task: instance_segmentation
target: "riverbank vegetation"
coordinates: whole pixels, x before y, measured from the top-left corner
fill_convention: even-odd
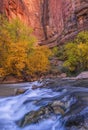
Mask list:
[[[0,77],[4,77],[8,75],[12,75],[16,76],[20,77],[19,76],[25,79],[29,76],[32,77],[33,77],[36,75],[41,75],[42,73],[46,73],[49,69],[50,65],[49,60],[49,58],[52,54],[50,50],[46,47],[42,47],[37,45],[37,39],[33,36],[32,31],[33,33],[32,29],[27,29],[29,28],[25,25],[18,19],[17,18],[9,22],[8,21],[5,17],[0,16]]]
[[[14,19],[13,20],[9,22],[4,16],[0,16],[0,77],[12,76],[19,77],[24,80],[27,81],[29,81],[34,78],[35,80],[39,77],[49,75],[59,75],[63,73],[64,72],[70,75],[71,74],[77,74],[83,71],[88,70],[88,31],[85,31],[78,34],[74,40],[70,42],[65,44],[58,47],[54,47],[51,51],[48,47],[44,46],[40,46],[37,44],[37,40],[35,36],[34,38],[33,31],[33,30],[20,21],[18,18]]]
[[[84,32],[80,32],[73,41],[69,42],[62,46],[59,46],[57,50],[55,47],[54,52],[55,50],[55,54],[58,58],[58,59],[63,61],[63,66],[62,70],[63,70],[68,73],[74,73],[72,74],[80,73],[80,72],[88,70],[88,31],[82,31]]]

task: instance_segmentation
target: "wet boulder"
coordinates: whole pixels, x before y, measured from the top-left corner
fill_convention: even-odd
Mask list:
[[[33,85],[32,88],[33,90],[39,88],[37,85]]]
[[[52,107],[55,114],[62,114],[63,116],[64,112],[64,103],[60,101],[56,100],[58,101],[54,101],[51,105],[51,107]]]
[[[82,115],[76,115],[78,116],[74,115],[76,116],[69,117],[65,123],[66,128],[67,127],[74,126],[79,126],[82,121],[83,124],[84,120],[84,116]]]
[[[23,127],[29,124],[38,122],[39,121],[43,119],[49,118],[52,114],[58,115],[57,114],[63,115],[65,113],[64,104],[61,102],[57,100],[58,101],[53,101],[53,102],[47,105],[40,108],[39,110],[30,112],[26,114],[22,120],[21,120],[19,124],[22,128]]]
[[[43,107],[41,108],[37,111],[32,111],[26,114],[24,118],[23,117],[22,122],[21,120],[19,124],[22,128],[23,127],[27,125],[32,123],[36,123],[40,120],[48,117],[50,113],[50,111],[47,107]]]
[[[75,78],[78,79],[88,79],[88,71],[85,71],[81,73]]]
[[[78,114],[73,116],[70,116],[65,122],[65,126],[67,129],[68,130],[88,130],[88,113],[87,113],[83,115]]]
[[[15,95],[19,95],[24,93],[28,90],[26,89],[18,88],[20,89],[15,89]]]
[[[55,106],[57,107],[53,107],[54,113],[57,114],[62,114],[63,115],[64,114],[64,110],[59,106]]]

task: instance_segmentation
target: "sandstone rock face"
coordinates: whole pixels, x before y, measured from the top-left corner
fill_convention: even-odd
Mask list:
[[[29,25],[29,27],[32,27],[34,31],[35,35],[39,36],[37,37],[41,37],[43,36],[41,26],[41,14],[40,1],[38,0],[0,0],[0,13],[4,14],[4,12],[9,19],[10,20],[13,18],[19,17],[24,23]]]
[[[77,33],[83,30],[88,30],[88,0],[48,0],[0,0],[0,13],[5,13],[10,20],[18,16],[20,19],[33,28],[35,36],[36,35],[37,35],[41,42],[38,44],[45,45],[43,44],[47,44],[51,47],[52,47],[59,44],[59,43],[63,43],[67,41],[68,39],[72,39]]]
[[[49,3],[49,22],[48,26],[50,30],[52,30],[53,33],[49,34],[49,33],[47,34],[51,37],[48,37],[48,39],[45,43],[49,44],[50,48],[51,47],[55,45],[58,45],[59,43],[63,43],[74,38],[75,35],[79,32],[84,30],[88,30],[88,0],[50,0]]]
[[[64,42],[70,38],[71,39],[79,32],[83,30],[88,30],[88,0],[66,0],[68,1],[63,1],[63,24],[64,24],[62,28],[63,28],[63,30],[61,34],[62,34],[61,39],[62,42]]]

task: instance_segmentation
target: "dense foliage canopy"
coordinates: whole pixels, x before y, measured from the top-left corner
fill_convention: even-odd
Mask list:
[[[15,19],[10,22],[7,21],[4,17],[0,16],[0,76],[11,75],[9,74],[20,76],[28,75],[33,76],[37,74],[40,74],[46,72],[49,68],[49,58],[51,54],[51,51],[46,47],[41,47],[36,44],[37,42],[36,38],[32,35],[32,29],[28,29],[28,27],[22,23],[19,19]]]
[[[88,69],[88,32],[82,32],[80,33],[79,33],[74,41],[69,43],[65,45],[65,49],[66,59],[64,65],[66,67],[71,71],[80,71],[78,72],[83,71]]]
[[[80,32],[73,41],[71,41],[65,44],[58,47],[55,47],[53,50],[53,51],[55,55],[56,56],[57,56],[59,60],[63,61],[63,70],[66,70],[66,72],[71,72],[78,73],[82,71],[88,70],[88,31],[82,31],[84,32]]]

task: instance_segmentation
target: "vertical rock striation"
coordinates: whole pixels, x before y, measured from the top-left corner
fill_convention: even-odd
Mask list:
[[[88,0],[69,0],[65,1],[63,0],[63,11],[62,9],[63,15],[62,14],[63,20],[63,31],[61,33],[61,37],[60,35],[61,41],[62,43],[66,42],[68,39],[72,39],[77,33],[84,30],[88,30]]]
[[[59,43],[63,43],[69,40],[74,38],[75,35],[79,32],[83,30],[88,30],[88,0],[0,0],[0,13],[5,13],[6,15],[9,19],[10,20],[13,18],[18,17],[26,24],[27,24],[33,28],[34,32],[34,34],[38,37],[41,42],[38,44],[45,45],[43,44],[48,44],[48,46],[52,47],[59,44]]]
[[[52,47],[59,44],[60,43],[64,44],[63,43],[74,38],[78,32],[85,30],[88,30],[88,0],[49,0],[48,8],[50,9],[48,9],[49,13],[48,11],[49,17],[49,21],[47,26],[48,28],[48,40],[46,40],[46,41],[42,43],[44,44],[48,44],[51,48]]]

